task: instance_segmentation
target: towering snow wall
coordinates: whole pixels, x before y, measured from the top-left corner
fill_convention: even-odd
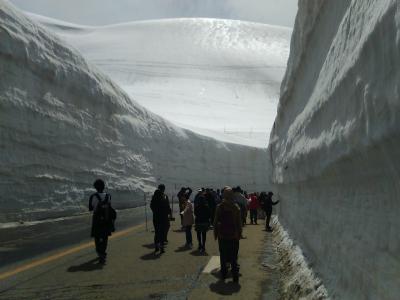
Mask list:
[[[400,292],[400,137],[400,2],[396,0],[348,0],[330,1],[299,0],[299,9],[293,34],[287,71],[282,84],[278,113],[270,139],[269,156],[272,166],[271,179],[281,200],[280,209],[281,219],[293,236],[302,247],[311,264],[322,278],[331,295],[338,299],[397,299]]]
[[[224,143],[183,130],[147,111],[130,98],[106,76],[85,61],[78,52],[68,47],[40,26],[25,17],[6,1],[0,1],[0,217],[0,222],[9,221],[19,218],[35,218],[52,215],[64,215],[85,210],[92,183],[99,176],[107,181],[116,208],[143,205],[143,191],[151,191],[160,182],[165,183],[170,192],[177,185],[196,187],[203,186],[219,187],[226,184],[240,184],[251,190],[263,188],[266,181],[266,150]]]

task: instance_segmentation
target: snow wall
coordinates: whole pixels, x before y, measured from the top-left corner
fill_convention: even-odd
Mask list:
[[[88,195],[93,192],[92,183],[98,177],[105,179],[112,194],[114,205],[119,208],[143,205],[143,192],[153,191],[160,182],[167,184],[168,193],[181,186],[199,187],[204,186],[220,187],[239,184],[250,190],[264,190],[267,177],[267,159],[266,150],[221,142],[183,130],[147,111],[129,97],[106,76],[84,60],[77,51],[67,46],[35,22],[27,18],[9,3],[1,0],[0,5],[0,205],[0,222],[66,215],[87,210]]]
[[[331,297],[339,299],[398,299],[400,292],[400,119],[400,2],[396,0],[341,0],[329,1],[300,0],[292,41],[287,71],[281,86],[281,97],[268,151],[272,166],[271,177],[280,200],[280,219],[290,232],[291,236],[301,245],[311,265],[322,279]]]

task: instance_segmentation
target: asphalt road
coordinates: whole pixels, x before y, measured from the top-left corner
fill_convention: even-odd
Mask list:
[[[91,214],[86,214],[62,220],[54,221],[49,221],[34,225],[0,229],[0,269],[21,262],[25,260],[34,258],[50,252],[68,247],[91,240],[90,236],[91,218]],[[137,207],[139,208],[127,209],[118,211],[118,216],[116,224],[117,231],[145,222],[145,207]],[[148,207],[148,224],[151,226],[152,214]]]
[[[0,299],[14,300],[51,299],[219,299],[225,298],[234,299],[259,299],[265,296],[265,285],[274,288],[274,275],[272,270],[266,271],[262,264],[265,259],[265,245],[271,245],[271,235],[262,231],[263,225],[248,225],[244,231],[245,238],[240,241],[239,261],[241,274],[239,283],[234,283],[230,276],[225,280],[221,280],[219,274],[219,259],[218,246],[211,231],[208,233],[206,247],[207,251],[204,255],[197,250],[195,232],[193,232],[195,248],[191,249],[184,247],[185,235],[180,229],[179,222],[173,222],[168,237],[169,242],[165,254],[154,254],[153,233],[150,228],[146,231],[144,223],[114,233],[109,243],[107,265],[98,264],[92,241],[85,242],[49,253],[44,253],[40,256],[0,270]],[[278,299],[268,293],[267,299]],[[140,219],[140,212],[132,212],[133,215],[137,214]]]

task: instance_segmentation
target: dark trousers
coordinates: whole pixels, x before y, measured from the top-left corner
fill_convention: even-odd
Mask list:
[[[212,225],[214,223],[215,215],[216,208],[214,206],[212,209],[211,207],[210,214],[210,224]]]
[[[204,249],[205,249],[205,247],[207,231],[197,231],[197,237],[199,245],[199,248]]]
[[[108,241],[108,235],[103,235],[99,236],[94,236],[95,242],[96,251],[99,257],[104,258],[105,258]]]
[[[190,226],[185,226],[186,239],[186,243],[187,245],[191,245],[192,243],[192,225],[188,225]]]
[[[156,249],[160,247],[162,247],[163,235],[163,227],[161,223],[153,221],[154,231],[154,242]]]
[[[232,273],[233,277],[238,276],[239,270],[238,264],[237,262],[238,258],[239,244],[239,240],[232,240],[218,239],[219,249],[220,255],[221,273],[225,276],[227,273],[227,265],[228,261],[231,265],[232,269]]]
[[[257,209],[251,209],[250,212],[250,219],[251,223],[257,223]]]
[[[154,242],[157,249],[157,245],[162,247],[164,242],[168,241],[167,240],[167,237],[170,226],[169,222],[165,222],[163,221],[159,222],[155,222],[153,219],[154,233]]]
[[[265,228],[268,229],[272,228],[270,226],[270,221],[272,213],[272,212],[267,211],[266,214]]]

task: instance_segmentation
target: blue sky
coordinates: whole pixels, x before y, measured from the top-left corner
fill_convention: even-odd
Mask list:
[[[265,23],[269,24],[293,27],[295,17],[297,9],[297,0],[11,0],[15,5],[24,10],[35,13],[71,22],[89,25],[103,25],[130,21],[165,18],[188,17],[205,17],[235,19]]]

